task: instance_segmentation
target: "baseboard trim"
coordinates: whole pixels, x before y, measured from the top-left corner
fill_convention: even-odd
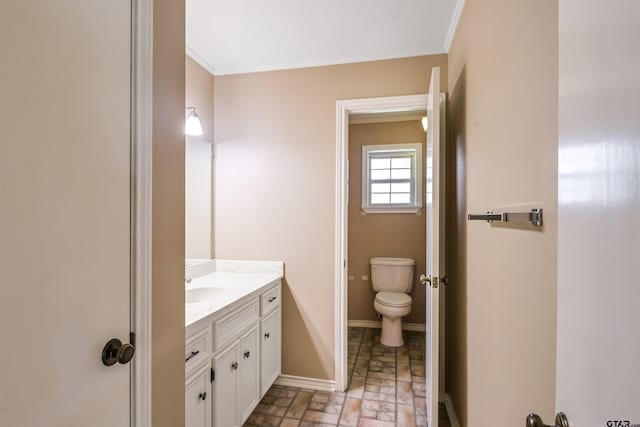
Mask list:
[[[443,396],[444,398],[444,402],[447,412],[451,427],[460,427],[460,424],[456,414],[451,395],[447,393],[446,392]]]
[[[327,380],[312,378],[289,375],[280,375],[275,382],[276,385],[301,388],[321,391],[332,392],[336,391],[336,382],[332,380]]]
[[[348,326],[353,327],[378,328],[381,328],[381,321],[361,320],[348,320]],[[408,323],[402,322],[403,330],[410,331],[426,332],[426,324]]]

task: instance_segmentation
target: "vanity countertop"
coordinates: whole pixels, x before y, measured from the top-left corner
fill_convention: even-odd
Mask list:
[[[186,275],[192,278],[191,283],[186,284],[186,297],[185,320],[187,327],[204,318],[218,313],[233,304],[250,300],[278,282],[283,276],[283,263],[266,261],[242,261],[208,260],[203,262],[187,264]]]

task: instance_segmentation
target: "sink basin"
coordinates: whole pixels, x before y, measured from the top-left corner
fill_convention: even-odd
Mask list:
[[[186,290],[185,298],[187,304],[191,304],[203,302],[203,301],[214,298],[225,291],[222,289],[210,287],[204,287],[191,289]]]

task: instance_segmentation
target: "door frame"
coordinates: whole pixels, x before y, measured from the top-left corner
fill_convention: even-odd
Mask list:
[[[151,275],[152,269],[152,135],[153,45],[153,0],[132,0],[131,7],[131,189],[131,329],[136,335],[136,354],[131,364],[130,417],[130,427],[151,427],[151,315],[152,301],[151,297],[152,285]]]
[[[348,371],[347,367],[348,339],[347,329],[348,317],[348,293],[347,289],[348,259],[348,192],[349,114],[356,114],[394,112],[405,112],[426,111],[431,105],[431,98],[426,94],[344,100],[336,101],[336,156],[335,231],[335,327],[334,335],[335,339],[335,386],[337,391],[345,391],[348,385]]]

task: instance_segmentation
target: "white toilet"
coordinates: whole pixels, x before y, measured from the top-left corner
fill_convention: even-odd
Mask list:
[[[395,258],[378,257],[370,259],[372,288],[376,293],[374,308],[382,317],[382,329],[380,341],[384,345],[391,347],[398,347],[403,345],[402,326],[402,318],[411,312],[412,298],[408,294],[412,291],[414,282],[414,272],[415,260],[408,258]]]

